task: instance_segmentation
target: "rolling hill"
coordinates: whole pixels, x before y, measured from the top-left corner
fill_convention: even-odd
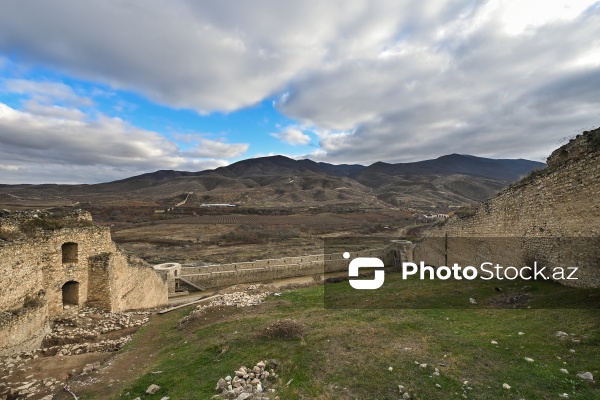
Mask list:
[[[282,156],[264,157],[244,160],[217,169],[194,172],[162,170],[107,183],[87,185],[0,185],[0,198],[10,201],[33,199],[72,202],[113,203],[133,202],[163,206],[171,204],[184,193],[193,192],[189,199],[189,204],[214,203],[230,203],[256,207],[295,206],[317,206],[327,204],[343,204],[361,207],[421,207],[462,205],[486,199],[534,169],[543,168],[545,164],[528,160],[490,159],[466,155],[452,154],[435,159],[409,163],[394,164],[378,162],[369,166],[355,165],[336,165],[313,161],[308,159],[296,160]]]

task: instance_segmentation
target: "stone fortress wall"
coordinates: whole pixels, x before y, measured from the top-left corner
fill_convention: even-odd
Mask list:
[[[578,281],[560,281],[574,286],[591,287],[600,287],[600,177],[600,128],[579,135],[568,143],[554,151],[548,159],[546,168],[515,184],[478,206],[472,216],[460,218],[454,216],[441,225],[430,229],[427,234],[431,237],[470,238],[499,238],[487,240],[487,244],[504,241],[506,247],[495,246],[500,255],[519,263],[534,259],[543,260],[549,266],[576,266],[580,268]],[[440,239],[430,239],[417,246],[414,256],[416,260],[429,260],[434,265],[442,265],[444,257]],[[474,249],[456,248],[450,256],[466,259],[468,254],[474,254]],[[474,239],[469,245],[477,246]]]
[[[321,276],[325,273],[347,271],[350,260],[344,259],[341,253],[334,253],[275,259],[269,259],[201,267],[181,267],[180,277],[204,289],[227,286],[244,283],[261,282],[277,279],[305,276]],[[412,257],[411,243],[406,241],[397,241],[385,247],[354,252],[351,257],[377,257],[383,260],[386,266],[392,266],[395,262],[410,261]]]
[[[22,234],[19,229],[23,224],[45,217],[38,212],[16,212],[3,215],[0,219],[0,227],[4,240],[0,240],[0,354],[7,351],[24,350],[38,347],[48,328],[49,319],[61,313],[63,307],[84,305],[96,307],[112,312],[161,306],[168,303],[167,275],[153,269],[143,261],[125,256],[111,239],[109,229],[92,225],[91,214],[84,212],[76,211],[65,218],[73,220],[72,227],[64,227],[54,230],[35,229],[27,234]]]

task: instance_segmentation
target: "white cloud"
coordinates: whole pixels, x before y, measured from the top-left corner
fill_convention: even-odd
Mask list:
[[[188,157],[201,158],[209,158],[213,157],[224,158],[231,158],[236,157],[246,152],[249,148],[249,144],[230,144],[220,140],[211,140],[203,138],[199,138],[197,141],[198,143],[194,149],[181,153]]]
[[[277,133],[271,133],[272,136],[277,138],[288,144],[293,145],[306,145],[310,143],[311,139],[309,135],[303,133],[299,127],[293,126],[289,126],[284,128],[281,132]]]
[[[55,105],[44,105],[37,102],[33,100],[30,100],[25,102],[23,109],[23,111],[40,116],[50,117],[55,118],[62,119],[75,120],[82,121],[85,117],[85,113],[78,109]]]
[[[47,104],[51,104],[58,101],[75,106],[91,106],[95,104],[90,98],[78,95],[71,87],[63,83],[48,81],[37,81],[22,79],[8,79],[3,81],[4,90],[12,93],[26,95],[38,103]]]
[[[413,161],[455,152],[494,157],[525,157],[540,159],[549,154],[560,138],[597,125],[600,121],[597,111],[600,105],[600,63],[574,63],[574,60],[588,59],[600,50],[600,5],[570,19],[550,18],[536,26],[529,26],[523,35],[508,35],[500,18],[486,9],[492,4],[497,8],[503,6],[503,2],[487,2],[481,7],[460,13],[456,10],[457,18],[433,29],[416,22],[421,29],[384,49],[375,57],[365,57],[359,61],[347,62],[303,76],[295,82],[277,104],[280,111],[310,127],[325,128],[319,144],[324,153],[314,153],[316,159],[337,162]],[[478,19],[482,13],[487,17],[483,24]],[[327,129],[348,132],[330,134]],[[433,20],[445,20],[440,16]]]
[[[229,164],[225,159],[241,154],[248,148],[247,144],[230,144],[223,141],[214,141],[201,138],[197,140],[198,146],[192,151],[182,151],[177,144],[156,133],[138,128],[118,118],[113,118],[100,114],[94,117],[68,119],[69,111],[59,118],[54,115],[38,114],[14,109],[0,102],[0,157],[3,161],[3,171],[13,171],[14,175],[3,173],[2,183],[37,182],[95,182],[127,177],[137,173],[165,169],[199,170]],[[48,171],[53,171],[52,179],[48,178]],[[39,181],[43,178],[50,180]]]
[[[542,4],[537,0],[520,0],[516,2],[507,1],[493,2],[500,10],[500,20],[503,25],[506,32],[514,35],[522,33],[525,29],[533,29],[546,24],[562,20],[570,20],[578,16],[593,3],[589,0],[569,0],[568,2],[558,1],[547,1]]]
[[[23,62],[43,65],[80,78],[106,84],[111,90],[128,89],[171,107],[194,109],[201,113],[234,111],[278,95],[277,109],[307,131],[320,132],[315,158],[336,162],[407,161],[455,152],[500,157],[543,157],[566,135],[598,124],[600,99],[600,3],[592,0],[536,1],[471,1],[375,1],[266,0],[230,2],[178,0],[148,2],[128,0],[117,3],[58,0],[53,1],[7,2],[0,13],[0,53],[17,50]],[[142,158],[171,160],[172,165],[182,165],[188,155],[222,158],[243,154],[248,145],[202,140],[183,152],[170,142],[116,120],[101,118],[87,122],[76,114],[82,97],[66,86],[13,81],[11,90],[27,92],[33,100],[23,111],[38,117],[23,120],[52,132],[60,130],[43,118],[64,119],[62,129],[72,132],[79,125],[99,136],[100,126],[134,139],[116,151]],[[289,143],[307,144],[311,138],[296,127],[272,135]],[[115,166],[130,156],[89,156]],[[29,153],[34,144],[49,146],[43,134],[23,147]],[[74,139],[64,145],[79,148]],[[60,104],[47,100],[61,98]]]
[[[211,1],[158,1],[150,5],[142,1],[127,1],[117,4],[97,2],[85,4],[76,1],[58,0],[52,4],[40,0],[26,6],[17,2],[4,3],[0,19],[0,51],[8,51],[18,45],[24,59],[55,66],[84,78],[104,82],[116,88],[131,89],[142,93],[156,101],[176,107],[192,108],[202,112],[235,110],[258,102],[282,89],[298,72],[319,64],[328,54],[330,45],[336,40],[340,29],[358,29],[360,33],[368,33],[375,27],[380,31],[375,35],[361,34],[361,40],[348,40],[348,51],[359,52],[394,32],[393,20],[382,7],[362,2],[352,6],[343,1],[321,2],[280,2],[276,1],[240,2],[235,5]],[[362,23],[363,12],[372,17]]]

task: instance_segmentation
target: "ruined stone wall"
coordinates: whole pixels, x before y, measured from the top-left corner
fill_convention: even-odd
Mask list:
[[[50,328],[47,317],[48,312],[46,303],[35,307],[24,307],[20,309],[14,314],[10,312],[6,312],[0,313],[0,356],[7,355],[40,347],[46,334],[50,332]]]
[[[5,311],[22,308],[27,294],[37,292],[43,289],[42,258],[40,254],[33,254],[24,247],[20,246],[9,246],[5,245],[0,247],[0,278],[2,281],[0,285],[0,311]]]
[[[88,289],[88,258],[96,254],[116,250],[110,239],[110,234],[107,229],[96,227],[71,228],[50,232],[43,232],[34,237],[5,243],[0,247],[0,310],[6,310],[21,306],[27,296],[44,289],[50,317],[57,314],[62,310],[62,288],[65,283],[72,281],[79,283],[79,303],[83,304],[87,301]],[[78,253],[76,262],[71,261],[63,263],[62,245],[66,243],[77,243]]]
[[[88,258],[88,286],[92,289],[88,291],[87,306],[94,307],[106,310],[112,310],[110,261],[111,253],[102,253]]]
[[[143,260],[131,257],[127,257],[120,252],[114,252],[111,256],[110,265],[110,269],[112,273],[111,280],[114,286],[112,294],[112,311],[121,311],[134,309],[149,308],[163,306],[168,304],[168,286],[166,273],[156,271],[143,261]]]
[[[260,282],[277,279],[305,276],[320,275],[331,272],[347,271],[350,260],[343,259],[342,253],[313,255],[275,259],[258,260],[251,262],[244,262],[182,269],[182,277],[203,288],[213,288],[245,283]],[[352,257],[377,257],[382,259],[386,265],[392,265],[395,252],[401,253],[401,260],[406,262],[412,255],[404,243],[381,248],[361,251],[356,253]]]
[[[452,217],[441,226],[431,229],[426,235],[442,237],[446,234],[452,237],[499,237],[548,238],[553,240],[512,241],[521,244],[512,250],[521,253],[521,258],[539,257],[555,265],[579,266],[582,271],[582,278],[578,281],[566,282],[577,286],[600,287],[600,261],[597,250],[584,244],[600,236],[600,164],[600,128],[580,135],[552,153],[547,162],[548,166],[545,170],[508,188],[480,205],[473,216],[464,218]],[[426,242],[417,247],[415,258],[432,256],[431,249],[424,251],[431,243]]]
[[[0,353],[10,348],[25,347],[35,344],[47,328],[49,319],[61,313],[63,309],[63,299],[79,306],[90,305],[110,311],[149,308],[168,304],[166,276],[140,260],[128,260],[111,240],[109,229],[91,225],[90,213],[76,212],[70,217],[74,223],[73,227],[47,225],[45,229],[36,229],[38,225],[58,223],[50,218],[44,222],[38,213],[28,212],[0,216],[0,227],[4,233],[4,240],[0,240]],[[12,235],[6,240],[6,231]]]

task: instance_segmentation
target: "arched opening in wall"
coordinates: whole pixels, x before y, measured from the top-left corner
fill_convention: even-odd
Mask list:
[[[67,305],[71,306],[72,305],[79,305],[79,283],[75,281],[70,281],[65,283],[62,287],[62,298],[63,306]]]
[[[64,243],[62,246],[62,263],[77,263],[78,261],[78,243],[69,242],[68,243]]]

